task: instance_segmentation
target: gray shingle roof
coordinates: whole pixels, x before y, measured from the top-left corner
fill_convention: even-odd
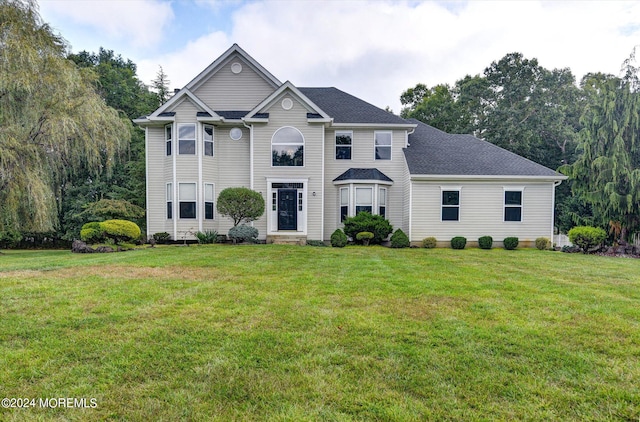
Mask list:
[[[407,124],[407,121],[393,114],[381,109],[362,100],[333,87],[323,88],[308,88],[299,88],[299,91],[307,97],[331,117],[333,118],[335,123],[362,123],[385,124]]]
[[[332,181],[357,180],[376,180],[383,181],[392,182],[394,181],[376,168],[350,168]]]
[[[414,119],[407,120],[418,125],[415,130],[409,137],[409,147],[404,149],[406,160],[411,174],[436,175],[532,176],[565,178],[562,175],[550,169],[474,136],[449,134]]]

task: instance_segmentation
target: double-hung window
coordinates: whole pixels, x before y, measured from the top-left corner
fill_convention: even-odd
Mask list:
[[[172,183],[167,183],[166,186],[166,218],[168,219],[172,219],[173,217],[173,188]]]
[[[210,220],[214,220],[214,185],[209,183],[204,183],[204,199],[205,215],[205,219]]]
[[[509,190],[505,189],[504,196],[504,221],[513,221],[518,222],[522,221],[522,198],[523,190]]]
[[[165,138],[166,152],[166,156],[171,156],[172,154],[172,125],[166,125],[165,128]]]
[[[196,191],[196,183],[178,183],[179,190],[178,194],[179,196],[179,217],[182,219],[196,219],[196,200],[197,196]]]
[[[214,130],[213,126],[209,125],[204,125],[203,130],[204,155],[214,157]]]
[[[349,215],[349,188],[347,187],[343,187],[345,188],[340,188],[340,222],[343,222]]]
[[[388,131],[377,131],[374,133],[375,155],[375,160],[391,160],[392,142],[392,132]]]
[[[460,201],[460,190],[442,190],[442,206],[441,217],[442,221],[459,221]]]
[[[350,160],[352,157],[352,143],[353,133],[350,131],[337,131],[335,134],[336,149],[336,153],[335,158],[338,160]]]
[[[369,187],[365,188],[356,187],[355,191],[356,195],[355,202],[356,208],[355,206],[356,215],[361,212],[365,211],[373,214],[373,189]]]
[[[178,151],[180,155],[196,155],[196,135],[195,124],[182,124],[178,126]]]
[[[385,188],[379,188],[378,204],[378,208],[379,210],[378,214],[383,217],[386,218],[387,196],[387,189]]]

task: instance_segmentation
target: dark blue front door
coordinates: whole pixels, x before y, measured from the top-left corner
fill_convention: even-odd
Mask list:
[[[297,230],[297,189],[278,189],[278,230]]]

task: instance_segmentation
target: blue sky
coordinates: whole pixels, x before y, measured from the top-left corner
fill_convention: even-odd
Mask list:
[[[586,73],[599,71],[617,74],[622,62],[640,42],[640,2],[624,1],[395,1],[329,1],[154,0],[39,0],[42,19],[69,41],[72,51],[97,51],[100,46],[110,49],[137,64],[139,79],[150,84],[161,65],[171,81],[171,88],[181,88],[235,42],[282,81],[289,80],[298,86],[334,86],[383,108],[389,106],[396,112],[400,111],[399,97],[404,90],[420,82],[432,86],[439,83],[452,83],[468,74],[475,75],[510,52],[521,52],[528,58],[536,58],[546,68],[570,68],[578,80]]]

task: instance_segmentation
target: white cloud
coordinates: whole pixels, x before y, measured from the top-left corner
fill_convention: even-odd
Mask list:
[[[149,48],[155,46],[162,38],[164,30],[174,16],[170,3],[156,0],[134,0],[82,1],[56,0],[58,1],[43,1],[40,6],[42,13],[48,17],[58,19],[62,22],[68,21],[69,25],[87,27],[91,29],[97,37],[107,40],[125,41],[135,47],[140,48]]]
[[[432,86],[439,83],[452,83],[468,74],[478,74],[493,62],[512,52],[521,52],[528,58],[537,58],[542,66],[550,69],[569,67],[578,80],[586,73],[599,71],[617,74],[621,63],[640,40],[640,3],[623,1],[515,2],[498,1],[440,2],[338,1],[299,1],[213,2],[197,0],[201,12],[210,14],[212,21],[223,19],[225,33],[220,26],[196,39],[185,40],[181,49],[172,52],[161,51],[157,55],[152,47],[143,52],[136,50],[137,58],[126,51],[117,51],[137,63],[139,77],[149,84],[161,64],[175,88],[181,88],[235,42],[281,80],[290,80],[298,86],[335,86],[381,107],[390,105],[396,112],[400,111],[399,95],[419,82]],[[161,42],[164,29],[182,3],[141,0],[122,2],[56,2],[55,12],[71,18],[80,25],[89,25],[111,37],[119,37],[137,44],[165,48]]]

